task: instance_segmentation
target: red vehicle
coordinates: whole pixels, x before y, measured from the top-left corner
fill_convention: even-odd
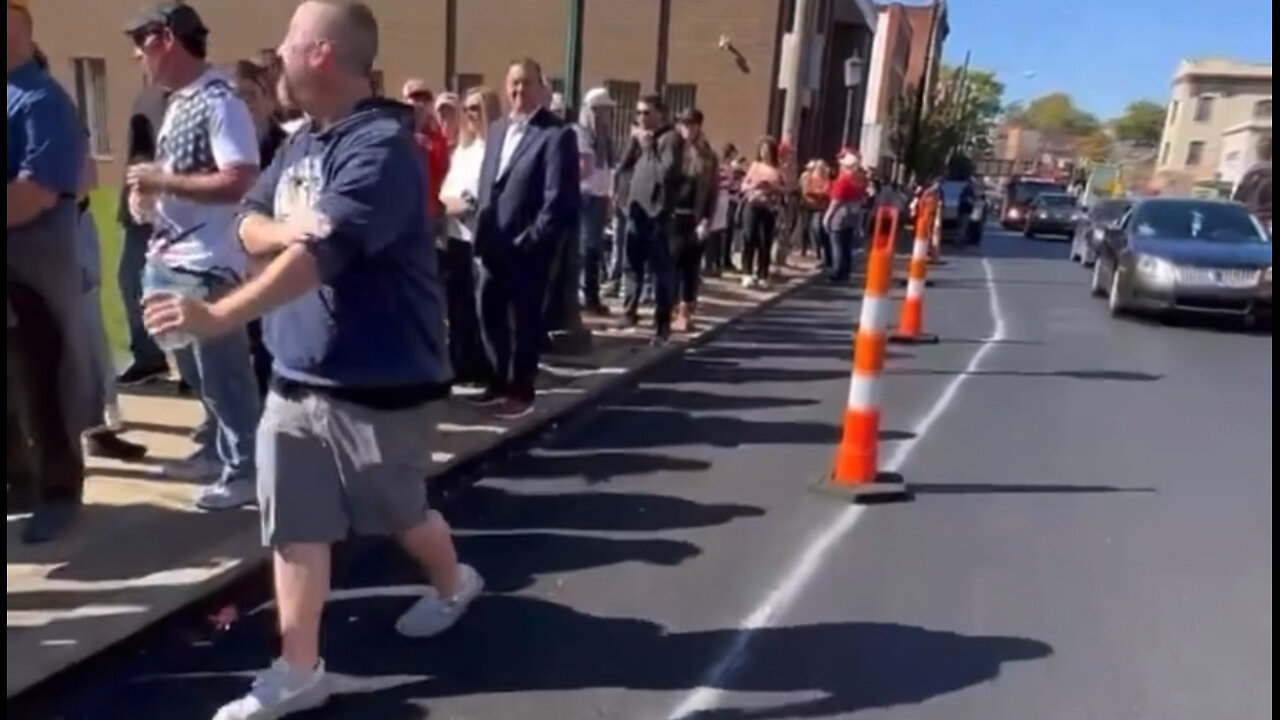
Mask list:
[[[1023,229],[1028,208],[1036,198],[1045,193],[1063,194],[1068,192],[1068,184],[1053,179],[1021,176],[1014,176],[1005,184],[1000,220],[1002,226],[1006,229]]]

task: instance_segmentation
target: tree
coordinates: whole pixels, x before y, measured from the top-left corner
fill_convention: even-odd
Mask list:
[[[1164,105],[1147,100],[1140,100],[1131,103],[1126,107],[1121,115],[1113,120],[1111,125],[1117,139],[1138,147],[1155,148],[1159,143],[1165,122],[1166,112]]]
[[[1076,107],[1071,97],[1065,93],[1058,92],[1041,96],[1031,101],[1021,112],[1021,120],[1030,127],[1043,133],[1062,136],[1083,137],[1099,129],[1100,125],[1096,117]]]
[[[943,66],[940,71],[938,96],[935,100],[934,107],[945,106],[962,134],[958,140],[962,149],[977,155],[990,154],[990,132],[1002,112],[1005,86],[997,80],[994,72],[972,67],[965,69],[952,66]]]
[[[1080,157],[1093,162],[1102,162],[1110,156],[1112,143],[1112,137],[1104,130],[1098,129],[1078,139],[1076,146],[1076,150]]]

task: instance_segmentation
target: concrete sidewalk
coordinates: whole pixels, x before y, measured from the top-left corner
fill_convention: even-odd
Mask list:
[[[199,485],[154,477],[148,470],[164,460],[183,457],[193,448],[187,436],[201,416],[195,401],[170,396],[132,395],[123,398],[130,439],[146,444],[152,453],[143,464],[90,461],[84,514],[78,529],[66,539],[46,546],[24,546],[18,538],[22,517],[7,518],[7,697],[11,697],[141,631],[162,618],[203,599],[262,564],[267,556],[259,542],[255,510],[202,514],[191,506]],[[504,423],[456,399],[440,405],[440,421],[423,431],[424,441],[436,448],[437,478],[498,453],[640,372],[728,323],[796,288],[812,275],[808,266],[783,270],[782,278],[768,291],[740,289],[735,276],[705,281],[699,331],[662,348],[649,348],[646,334],[624,334],[607,329],[617,318],[591,323],[596,339],[590,355],[570,358],[544,357],[537,412],[515,423]]]

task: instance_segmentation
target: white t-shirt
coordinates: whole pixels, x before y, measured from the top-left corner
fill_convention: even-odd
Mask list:
[[[259,167],[259,146],[256,128],[247,106],[236,95],[227,77],[210,69],[192,83],[172,94],[157,140],[157,160],[167,172],[182,175],[206,174],[238,166]],[[228,271],[237,275],[244,273],[246,257],[232,230],[238,204],[207,204],[171,195],[162,195],[156,199],[155,216],[156,239],[151,248],[165,265],[201,271]]]
[[[594,156],[595,152],[593,131],[581,125],[574,125],[577,137],[579,153],[581,157],[591,156],[590,166],[591,170],[580,179],[580,190],[582,194],[597,197],[609,197],[611,193],[611,168],[601,165]]]
[[[452,153],[448,172],[441,186],[440,197],[461,197],[465,191],[478,199],[481,169],[485,151],[485,143],[478,140],[465,147],[459,146]],[[467,241],[473,241],[473,229],[466,218],[450,215],[447,219],[447,233],[449,237]]]

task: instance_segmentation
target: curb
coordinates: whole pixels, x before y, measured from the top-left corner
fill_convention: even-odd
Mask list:
[[[549,435],[599,406],[605,399],[626,392],[658,368],[685,355],[690,350],[713,341],[734,326],[769,309],[822,279],[820,271],[797,275],[793,281],[773,295],[740,310],[697,335],[641,354],[640,360],[620,374],[607,376],[558,409],[529,417],[487,445],[459,455],[423,481],[429,483],[432,507],[447,507],[482,479],[486,470],[519,455]],[[30,705],[37,709],[56,697],[60,684],[99,666],[111,666],[113,658],[125,659],[132,649],[139,647],[154,633],[158,635],[175,620],[201,621],[238,598],[248,598],[253,607],[268,599],[269,553],[258,544],[256,524],[253,530],[227,538],[213,550],[241,551],[249,539],[257,552],[245,553],[238,565],[200,583],[190,597],[172,602],[166,609],[140,623],[136,629],[70,663],[39,680],[7,695],[11,712]],[[379,539],[358,540],[339,544],[335,549],[334,572],[335,576]]]

